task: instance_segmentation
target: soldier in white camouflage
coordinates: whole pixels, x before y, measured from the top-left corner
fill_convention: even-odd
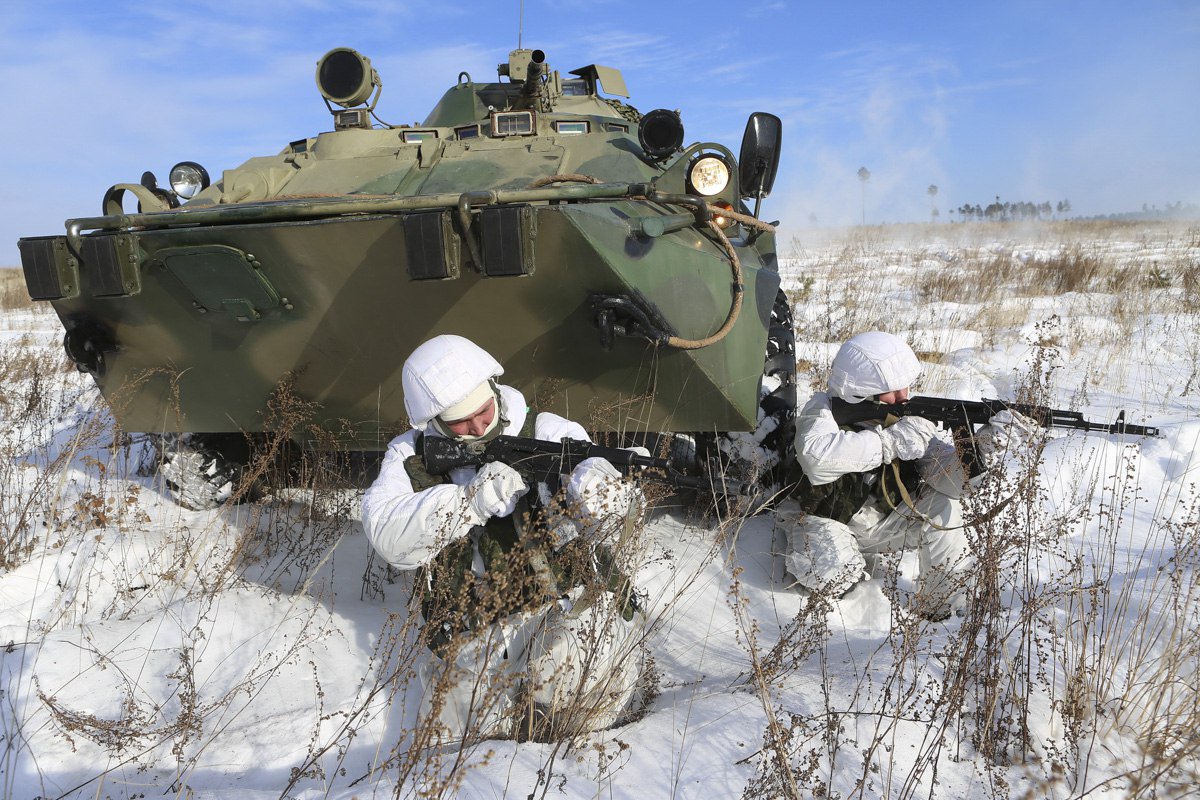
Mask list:
[[[514,468],[499,462],[453,469],[446,475],[430,475],[423,464],[422,437],[444,437],[482,443],[504,433],[554,441],[589,438],[582,427],[558,415],[531,410],[519,390],[496,382],[504,369],[489,353],[463,337],[442,334],[415,349],[403,369],[404,400],[413,429],[391,441],[379,476],[363,497],[363,526],[375,549],[392,567],[415,572],[414,600],[422,616],[422,637],[433,653],[424,670],[423,719],[438,726],[445,738],[479,737],[558,738],[614,725],[637,704],[641,683],[645,619],[628,576],[639,566],[627,560],[644,504],[641,492],[604,459],[588,458],[562,479],[560,486],[528,485]]]
[[[796,583],[809,590],[841,596],[871,572],[877,555],[915,548],[919,556],[920,578],[916,607],[924,616],[938,620],[960,611],[966,601],[962,578],[971,564],[970,549],[963,528],[961,497],[966,477],[949,436],[925,419],[907,416],[887,427],[869,423],[842,429],[834,419],[830,398],[837,397],[848,402],[903,403],[921,372],[921,364],[908,344],[892,334],[876,331],[856,335],[842,345],[832,363],[827,392],[816,392],[797,417],[796,452],[805,477],[795,495],[802,510],[789,512],[786,564]]]

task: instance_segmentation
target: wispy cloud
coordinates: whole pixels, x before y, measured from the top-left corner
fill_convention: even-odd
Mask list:
[[[665,12],[635,0],[524,0],[524,45],[545,49],[554,69],[568,70],[593,62],[622,69],[638,108],[681,108],[689,139],[724,142],[735,150],[749,111],[771,111],[784,119],[784,159],[772,204],[829,222],[855,222],[861,217],[862,187],[853,174],[863,164],[873,172],[866,194],[868,219],[923,218],[928,212],[927,186],[936,182],[944,205],[988,199],[995,194],[1033,199],[1070,198],[1077,209],[1115,210],[1143,202],[1200,201],[1200,112],[1193,101],[1200,64],[1200,8],[1188,4],[1098,5],[1081,14],[1030,15],[1029,7],[991,7],[966,15],[901,8],[877,1],[855,10],[758,0],[735,6],[713,0],[692,0],[685,13]],[[0,18],[0,85],[10,116],[0,131],[0,145],[10,156],[2,169],[9,191],[0,195],[0,235],[14,260],[17,235],[58,231],[64,217],[94,212],[106,187],[191,157],[218,171],[330,127],[328,113],[313,84],[316,59],[331,46],[353,46],[369,56],[385,82],[378,114],[392,123],[421,120],[461,70],[485,82],[517,42],[519,0],[490,4],[432,4],[401,0],[268,0],[238,3],[210,0],[168,4],[115,0],[104,5],[66,0],[40,4],[11,4]],[[716,24],[734,13],[745,25]]]

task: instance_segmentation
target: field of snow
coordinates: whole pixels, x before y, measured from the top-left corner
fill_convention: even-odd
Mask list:
[[[1107,422],[1123,408],[1131,421],[1161,426],[1160,439],[1055,431],[1009,461],[971,500],[977,513],[1014,498],[969,533],[978,559],[972,603],[964,617],[933,624],[909,612],[916,557],[895,558],[888,576],[862,583],[841,600],[806,596],[782,586],[771,514],[715,521],[660,510],[647,524],[651,561],[637,578],[650,597],[651,649],[661,687],[642,718],[571,746],[491,740],[460,748],[426,748],[415,724],[417,673],[427,654],[412,646],[404,583],[374,558],[361,529],[355,491],[286,489],[253,503],[194,513],[172,504],[154,477],[138,473],[146,442],[117,431],[90,380],[65,364],[58,321],[49,310],[6,299],[0,312],[0,798],[55,798],[691,797],[1090,798],[1197,796],[1200,780],[1200,225],[1057,223],[1027,227],[960,225],[806,233],[781,244],[783,283],[794,303],[801,400],[821,384],[838,343],[855,332],[882,327],[909,339],[927,366],[919,393],[964,398],[1027,396]]]

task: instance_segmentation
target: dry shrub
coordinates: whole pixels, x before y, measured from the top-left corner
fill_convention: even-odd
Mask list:
[[[1186,309],[1194,311],[1200,308],[1200,257],[1193,263],[1185,266],[1181,274],[1181,281]]]
[[[1192,228],[1187,232],[1186,241],[1179,262],[1180,281],[1182,292],[1182,301],[1186,311],[1195,312],[1200,309],[1200,228]]]
[[[294,376],[288,375],[281,380],[268,400],[262,433],[230,434],[224,455],[243,461],[244,467],[237,471],[229,503],[243,505],[243,533],[230,568],[243,573],[252,570],[258,582],[294,593],[306,593],[314,576],[343,537],[355,531],[354,518],[365,458],[346,447],[353,435],[348,423],[324,420],[320,404],[302,398],[296,390]]]
[[[1024,293],[1032,295],[1055,295],[1089,290],[1102,270],[1102,261],[1098,255],[1075,242],[1052,255],[1044,256],[1040,255],[1030,258],[1026,265]]]
[[[25,286],[23,273],[19,269],[9,268],[0,268],[0,311],[24,310],[33,307],[34,303],[29,297]]]
[[[1116,496],[1114,508],[1101,528],[1095,552],[1099,557],[1078,580],[1080,589],[1070,599],[1063,632],[1067,685],[1063,713],[1075,752],[1082,763],[1107,756],[1108,743],[1117,737],[1131,745],[1133,764],[1127,789],[1129,797],[1184,797],[1194,790],[1200,778],[1200,742],[1195,733],[1200,722],[1200,642],[1197,638],[1195,609],[1200,601],[1200,510],[1195,501],[1172,519],[1158,522],[1151,534],[1152,545],[1132,562],[1127,564],[1121,513],[1132,498]],[[1131,572],[1151,575],[1145,582],[1123,581],[1120,577]],[[1102,780],[1083,771],[1076,784],[1081,787]],[[1169,559],[1155,558],[1156,551],[1174,552]]]
[[[62,502],[60,481],[61,471],[79,455],[115,437],[109,420],[102,414],[81,416],[77,406],[91,389],[89,380],[78,374],[59,351],[40,347],[29,333],[10,340],[0,352],[0,419],[5,420],[0,435],[0,490],[0,568],[12,568],[23,562],[46,537],[62,535],[75,511],[76,497]],[[55,445],[55,432],[72,418],[78,426],[64,444]],[[106,474],[100,474],[98,496],[107,498],[110,494],[102,487]]]
[[[949,762],[974,761],[981,779],[980,797],[1090,796],[1106,792],[1139,797],[1192,797],[1200,768],[1200,690],[1196,610],[1200,592],[1200,503],[1172,509],[1175,497],[1141,498],[1136,484],[1140,469],[1130,447],[1111,475],[1097,471],[1086,450],[1062,469],[1061,480],[1073,487],[1052,506],[1044,497],[1040,439],[1012,456],[1007,475],[991,474],[972,489],[967,509],[976,522],[967,530],[976,556],[968,613],[947,631],[909,616],[893,616],[890,632],[866,664],[840,661],[860,687],[852,697],[824,695],[824,703],[798,709],[783,699],[798,691],[794,682],[832,658],[838,637],[814,650],[803,634],[789,629],[778,640],[796,659],[773,671],[770,645],[749,656],[771,690],[762,707],[770,716],[747,797],[862,796],[938,796],[939,768]],[[988,343],[1032,349],[1035,355],[1016,399],[1055,406],[1053,351],[1131,358],[1121,347],[1156,314],[1184,313],[1171,327],[1193,361],[1185,395],[1199,383],[1194,333],[1200,236],[1194,228],[1181,237],[1177,226],[1071,222],[1033,227],[973,226],[926,228],[928,239],[958,235],[948,255],[933,257],[932,247],[859,248],[839,270],[838,284],[819,291],[897,310],[914,329],[947,327],[957,320]],[[1074,291],[1069,319],[1029,319],[1014,295],[1042,297]],[[867,297],[852,284],[878,261],[901,266],[876,297]],[[1080,370],[1085,375],[1071,402],[1087,403],[1089,386],[1105,381],[1112,364]],[[1147,525],[1146,501],[1156,507],[1146,547],[1130,553],[1130,524]],[[801,329],[801,341],[832,342],[817,318]],[[908,598],[894,583],[884,588],[895,609]],[[947,307],[923,309],[913,298]],[[808,271],[816,257],[808,253],[801,268]],[[979,245],[986,240],[1010,242],[1002,247]],[[744,621],[743,637],[759,630]],[[804,364],[817,375],[827,365]]]
[[[1008,251],[993,252],[976,249],[959,251],[959,258],[946,267],[920,270],[915,277],[916,291],[924,302],[989,303],[1004,296],[1004,289],[1012,284],[1020,271],[1019,264]]]

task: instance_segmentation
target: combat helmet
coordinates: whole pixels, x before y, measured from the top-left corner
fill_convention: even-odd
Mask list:
[[[415,349],[403,366],[402,380],[405,406],[412,427],[423,431],[433,419],[471,399],[494,378],[504,373],[503,367],[486,351],[465,337],[447,334],[433,337]],[[485,395],[477,405],[487,401]]]
[[[849,403],[858,403],[875,395],[910,387],[921,374],[921,365],[911,347],[895,335],[880,331],[873,331],[856,335],[843,344],[834,358],[828,383],[830,392]]]

